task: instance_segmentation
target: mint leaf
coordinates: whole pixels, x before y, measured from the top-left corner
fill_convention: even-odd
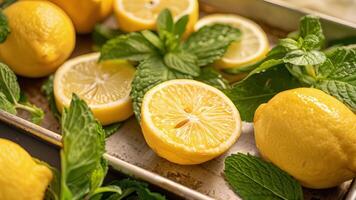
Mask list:
[[[157,18],[156,24],[158,32],[162,40],[162,33],[165,32],[173,33],[174,29],[174,23],[172,15],[169,9],[165,9],[161,11]]]
[[[97,166],[100,164],[102,156],[104,152],[104,132],[100,124],[95,119],[87,104],[82,100],[80,100],[74,93],[69,109],[64,109],[62,117],[62,123],[63,147],[60,153],[61,157],[61,200],[74,200],[81,199],[91,190],[91,175],[97,170]]]
[[[321,42],[319,38],[315,35],[314,34],[310,34],[308,35],[304,38],[302,46],[305,50],[309,51],[312,50],[320,50],[322,46],[321,47]]]
[[[301,47],[299,43],[295,40],[290,38],[283,38],[285,39],[280,39],[278,45],[279,45],[287,49],[288,50],[296,50],[300,48]]]
[[[225,159],[225,168],[224,170],[225,176],[230,185],[239,196],[245,200],[273,199],[296,200],[302,200],[303,198],[302,188],[298,182],[289,175],[271,163],[264,161],[257,157],[240,153],[231,155]]]
[[[7,98],[1,91],[0,94],[0,110],[3,110],[12,114],[16,114],[17,112],[15,107]]]
[[[18,84],[16,75],[13,73],[9,67],[2,63],[0,63],[0,92],[2,92],[7,98],[11,103],[15,104],[19,101],[20,97],[20,89],[19,84]]]
[[[208,67],[203,67],[201,70],[200,76],[199,76],[194,79],[203,82],[219,89],[223,91],[230,88],[230,86],[227,80],[226,81],[223,77],[217,70],[210,66],[206,66]]]
[[[181,38],[184,33],[186,29],[186,26],[189,20],[189,16],[187,15],[182,16],[175,24],[174,27],[174,34],[178,36],[178,38]]]
[[[149,57],[158,53],[158,49],[154,46],[140,33],[133,32],[135,33],[130,33],[126,35],[122,35],[110,40],[102,47],[101,52],[100,60],[119,59],[125,59],[133,61],[141,61]]]
[[[264,72],[269,69],[275,66],[279,65],[283,63],[283,60],[281,59],[270,59],[266,61],[261,64],[256,68],[249,73],[245,78],[246,79],[247,79],[251,76],[255,74],[261,73]]]
[[[249,122],[253,121],[255,111],[260,104],[265,103],[278,93],[282,91],[302,86],[293,76],[292,77],[286,68],[283,65],[274,67],[263,73],[255,74],[248,78],[244,80],[233,85],[231,89],[226,91],[226,95],[233,101],[240,113],[242,120]]]
[[[196,55],[198,59],[198,66],[204,66],[208,64],[212,63],[216,60],[221,58],[225,53],[230,44],[235,41],[239,41],[241,37],[241,33],[239,29],[232,27],[228,25],[220,24],[215,24],[210,26],[205,26],[200,29],[196,32],[192,33],[191,35],[184,44],[183,47],[185,50]]]
[[[147,40],[158,49],[163,53],[164,49],[164,46],[162,42],[158,36],[154,33],[151,31],[147,30],[143,30],[142,32],[141,30],[141,33],[146,39]]]
[[[314,35],[318,37],[319,42],[318,49],[322,48],[324,44],[325,40],[325,36],[324,36],[321,24],[319,20],[319,17],[311,15],[308,15],[301,18],[299,28],[299,36],[305,39],[308,35]]]
[[[4,14],[2,10],[0,10],[0,43],[3,43],[7,38],[10,33],[10,29],[7,18]]]
[[[169,69],[164,63],[164,62],[161,58],[157,56],[153,56],[141,62],[137,68],[135,77],[132,84],[131,96],[133,100],[133,109],[136,117],[140,122],[140,114],[141,104],[144,96],[147,91],[156,85],[165,81],[173,79],[184,78],[191,78],[191,76],[185,75],[177,71]]]
[[[107,125],[103,127],[105,132],[105,136],[106,138],[110,136],[116,132],[121,128],[124,123],[125,122],[118,122],[113,124]]]
[[[100,49],[107,41],[116,37],[123,34],[123,32],[117,29],[113,29],[108,27],[103,24],[98,24],[96,25],[95,26],[92,35],[92,39],[94,43],[96,48]]]
[[[295,65],[301,66],[310,65],[317,65],[322,63],[325,62],[326,58],[326,57],[323,52],[312,50],[313,51],[294,50],[288,53],[287,53],[283,60],[285,63],[289,63]]]
[[[99,189],[103,183],[103,182],[108,170],[108,161],[103,158],[101,158],[101,161],[97,163],[96,169],[91,173],[90,186],[90,191],[89,196],[93,196],[97,194],[98,194],[97,188],[98,189]],[[121,193],[121,190],[120,191]]]
[[[200,72],[200,68],[197,64],[197,59],[195,55],[184,51],[179,51],[181,52],[170,52],[164,55],[164,62],[166,66],[172,69],[185,74],[193,76],[199,76]]]

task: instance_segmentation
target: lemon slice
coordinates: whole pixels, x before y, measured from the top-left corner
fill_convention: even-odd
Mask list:
[[[63,64],[57,71],[54,78],[54,94],[57,107],[60,112],[62,111],[63,107],[69,107],[71,99],[73,93],[75,93],[86,102],[91,109],[95,117],[104,125],[110,124],[115,122],[122,121],[128,118],[133,114],[132,105],[132,101],[129,95],[131,90],[131,83],[134,77],[135,69],[130,63],[121,60],[109,61],[98,63],[99,53],[93,53],[74,58]]]
[[[120,29],[121,29],[127,32],[138,31],[148,29],[155,29],[155,25],[156,19],[160,12],[161,11],[166,8],[170,9],[175,19],[177,19],[184,15],[189,15],[189,21],[187,25],[187,29],[186,33],[192,31],[195,23],[198,19],[199,12],[197,0],[137,0],[114,0],[114,9],[115,13]]]
[[[192,80],[179,79],[165,82],[158,85],[153,88],[146,93],[143,100],[141,112],[142,116],[141,126],[146,141],[151,148],[160,156],[172,162],[180,164],[198,164],[209,160],[221,154],[234,144],[240,135],[241,131],[241,121],[239,113],[235,106],[225,94],[216,88],[200,82]]]
[[[266,35],[260,26],[254,22],[250,20],[237,15],[227,14],[215,14],[204,17],[197,22],[194,29],[197,30],[206,25],[218,23],[228,24],[232,26],[240,29],[242,33],[242,37],[240,41],[232,43],[225,54],[223,58],[214,63],[216,67],[225,69],[226,68],[231,68],[240,67],[252,64],[264,58],[267,53],[269,49],[269,43]]]

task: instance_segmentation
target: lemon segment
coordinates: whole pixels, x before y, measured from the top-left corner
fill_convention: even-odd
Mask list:
[[[41,165],[36,163],[33,159],[22,147],[17,144],[5,139],[0,139],[0,187],[1,185],[0,194],[0,199],[5,200],[21,200],[25,199],[38,200],[42,200],[46,191],[47,187],[51,181],[53,176],[52,172],[47,166]]]
[[[262,156],[276,165],[300,181],[303,186],[317,189],[334,187],[346,181],[356,177],[356,115],[341,102],[335,98],[317,89],[309,88],[299,88],[282,92],[271,99],[268,103],[260,105],[256,111],[254,118],[254,125],[256,145]]]
[[[240,42],[233,42],[229,47],[223,58],[215,62],[214,65],[218,68],[226,69],[227,68],[233,68],[240,67],[252,64],[264,58],[267,53],[269,49],[269,43],[266,35],[260,26],[254,22],[250,20],[237,15],[227,14],[215,14],[204,17],[197,22],[194,29],[197,30],[204,26],[213,24],[217,23],[228,24],[239,29],[242,33],[242,36]]]
[[[114,9],[120,29],[121,29],[127,32],[138,31],[148,29],[154,30],[156,25],[156,20],[159,14],[163,9],[168,8],[172,13],[175,19],[176,20],[184,15],[189,15],[189,21],[187,25],[186,33],[192,32],[194,25],[198,19],[199,12],[198,8],[198,4],[197,0],[178,0],[180,1],[172,0],[114,0]]]
[[[12,4],[3,11],[8,19],[9,25],[11,32],[5,42],[0,45],[0,59],[8,65],[16,74],[27,77],[41,77],[46,76],[54,72],[71,54],[75,45],[75,31],[72,22],[65,12],[54,4],[46,1],[19,1]]]
[[[132,105],[132,101],[129,95],[131,90],[131,83],[134,77],[135,69],[131,64],[126,61],[120,60],[105,61],[101,63],[98,63],[99,53],[94,53],[81,56],[68,61],[59,68],[55,75],[54,82],[54,93],[57,106],[60,112],[62,111],[63,107],[69,107],[71,99],[73,93],[75,93],[87,103],[96,118],[104,125],[110,124],[115,122],[122,121],[128,118],[133,114]]]
[[[147,143],[160,156],[172,162],[180,164],[198,164],[214,158],[226,151],[230,146],[236,142],[241,132],[241,119],[238,111],[229,98],[225,96],[222,92],[215,88],[200,82],[191,80],[178,79],[165,82],[155,87],[147,92],[144,97],[142,105],[142,130]]]

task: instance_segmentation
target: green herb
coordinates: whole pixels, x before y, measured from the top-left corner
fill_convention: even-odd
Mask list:
[[[289,175],[271,163],[266,162],[259,158],[254,156],[238,153],[230,156],[225,159],[225,167],[224,171],[226,179],[235,192],[242,198],[245,200],[272,199],[297,200],[302,200],[303,196],[302,189],[298,182]]]
[[[122,34],[123,34],[123,32],[117,29],[113,29],[106,26],[102,24],[97,24],[94,28],[92,35],[92,39],[95,45],[94,48],[96,50],[100,50],[103,45],[109,40],[114,38]]]
[[[13,114],[17,114],[16,109],[21,109],[30,112],[32,121],[35,123],[40,123],[43,118],[44,114],[42,110],[34,105],[30,104],[27,100],[23,102],[20,98],[21,93],[19,85],[17,81],[17,78],[15,74],[4,64],[0,63],[0,99],[2,99],[1,103],[0,104],[0,109],[4,110]]]
[[[225,80],[221,74],[214,68],[210,66],[206,66],[208,67],[204,67],[201,69],[201,73],[200,76],[194,78],[197,80],[205,83],[215,87],[223,91],[231,88],[227,80]]]
[[[238,109],[240,113],[242,120],[249,122],[253,122],[254,113],[258,106],[270,100],[273,96],[282,91],[293,88],[300,87],[301,85],[298,80],[291,76],[286,68],[282,66],[277,66],[263,73],[255,74],[250,77],[244,81],[236,83],[230,90],[226,90],[226,94],[234,103]]]
[[[154,86],[168,80],[181,78],[190,79],[194,77],[198,80],[205,80],[220,89],[223,83],[222,78],[214,73],[210,70],[201,70],[200,67],[211,63],[223,56],[231,42],[239,40],[241,35],[239,30],[228,25],[216,24],[204,27],[189,37],[186,42],[182,41],[182,36],[185,30],[188,20],[188,16],[183,16],[175,23],[171,13],[168,9],[164,9],[159,15],[157,19],[157,27],[158,33],[146,30],[125,35],[123,35],[108,41],[103,47],[101,51],[101,60],[116,59],[125,59],[139,62],[134,80],[132,84],[131,96],[133,100],[134,112],[138,120],[140,120],[140,106],[145,93]],[[202,73],[211,73],[206,75]]]
[[[9,26],[7,17],[5,16],[2,10],[0,10],[0,43],[3,43],[7,38],[10,33],[10,28]]]
[[[107,125],[103,127],[105,132],[105,136],[106,138],[110,136],[116,132],[123,126],[124,122],[118,122],[113,124]]]

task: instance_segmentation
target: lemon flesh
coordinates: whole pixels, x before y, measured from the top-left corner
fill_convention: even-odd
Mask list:
[[[5,9],[3,13],[7,16],[11,32],[5,42],[0,45],[0,59],[8,65],[16,74],[27,77],[40,77],[48,75],[52,73],[69,57],[73,50],[75,45],[75,33],[73,25],[70,19],[65,12],[55,5],[46,1],[18,1]]]
[[[152,30],[156,28],[156,19],[159,14],[163,9],[167,8],[171,11],[173,15],[176,20],[184,15],[189,15],[189,20],[187,26],[186,34],[192,32],[194,25],[198,19],[199,12],[197,0],[137,0],[114,0],[114,9],[120,29],[121,29],[127,32],[138,31],[148,29]]]
[[[26,199],[37,200],[42,200],[48,185],[51,181],[53,176],[51,170],[47,167],[43,165],[37,164],[29,154],[20,146],[8,140],[0,138],[0,199],[5,200],[22,200]]]
[[[132,101],[129,96],[131,89],[131,83],[134,77],[135,69],[131,64],[125,61],[106,61],[98,64],[99,52],[78,57],[68,61],[62,66],[58,70],[55,75],[54,82],[54,93],[57,106],[60,112],[65,107],[69,107],[73,92],[81,98],[87,103],[96,118],[104,125],[124,120],[128,118],[133,114],[132,107]]]
[[[230,45],[222,59],[218,60],[213,64],[218,68],[233,68],[246,66],[254,63],[264,58],[268,52],[269,48],[269,43],[266,35],[260,26],[254,22],[250,20],[237,15],[227,14],[213,14],[202,18],[197,22],[194,29],[197,30],[204,26],[219,23],[224,24],[228,24],[239,29],[242,33],[241,40],[238,42],[234,42]]]
[[[113,0],[49,0],[57,5],[63,9],[69,16],[72,20],[74,24],[75,28],[78,33],[90,33],[94,28],[95,24],[105,19],[112,11]]]
[[[160,156],[172,162],[180,164],[198,164],[210,160],[226,151],[231,145],[235,143],[239,136],[241,131],[241,121],[239,113],[233,103],[219,90],[203,83],[191,80],[173,80],[162,83],[147,92],[144,97],[142,107],[142,129],[146,140],[149,146]]]
[[[254,119],[256,145],[263,157],[269,160],[301,182],[302,186],[319,189],[336,186],[345,181],[353,178],[356,174],[356,116],[343,104],[335,98],[319,90],[310,88],[300,88],[281,92],[274,97],[266,104],[261,105],[256,111]]]

